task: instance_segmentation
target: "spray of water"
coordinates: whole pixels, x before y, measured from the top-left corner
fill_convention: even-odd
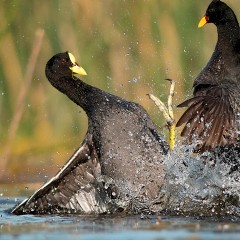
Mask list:
[[[240,188],[240,174],[238,170],[238,151],[235,149],[220,150],[213,153],[205,153],[201,155],[193,153],[194,146],[177,146],[174,151],[165,158],[166,174],[164,184],[161,190],[162,194],[165,199],[164,209],[170,212],[184,214],[203,216],[222,215],[240,215],[240,206],[239,202]]]
[[[240,205],[239,201],[240,191],[240,174],[238,170],[238,161],[240,161],[237,150],[219,151],[214,153],[205,153],[201,155],[193,152],[194,146],[186,146],[178,145],[175,149],[164,158],[164,162],[166,174],[164,180],[164,182],[156,199],[150,201],[146,195],[144,199],[139,199],[139,193],[141,190],[141,186],[133,191],[127,182],[122,181],[116,184],[121,187],[120,191],[126,195],[119,200],[117,199],[114,200],[117,205],[124,208],[128,207],[131,211],[149,213],[160,213],[165,212],[169,214],[204,216],[224,216],[229,215],[240,216]]]

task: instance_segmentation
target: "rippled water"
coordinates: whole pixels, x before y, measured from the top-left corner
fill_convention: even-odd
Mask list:
[[[137,240],[146,239],[151,240],[166,239],[239,239],[240,229],[240,218],[234,217],[223,217],[219,218],[213,217],[209,218],[187,217],[151,216],[143,216],[138,215],[132,216],[121,215],[92,217],[75,215],[69,216],[48,215],[44,216],[24,215],[18,216],[10,214],[8,210],[16,204],[16,199],[12,198],[0,197],[0,239],[36,239],[79,239],[83,240],[118,239],[139,239]]]

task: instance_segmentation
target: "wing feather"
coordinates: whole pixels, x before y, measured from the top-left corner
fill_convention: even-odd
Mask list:
[[[221,146],[223,146],[235,143],[237,140],[235,114],[230,101],[231,94],[229,93],[227,89],[220,86],[213,86],[207,90],[205,95],[194,97],[190,99],[179,105],[180,107],[184,106],[188,106],[187,110],[183,114],[179,120],[176,125],[177,126],[185,125],[180,135],[183,136],[188,144],[194,143],[195,139],[197,144],[196,151],[202,152],[208,150]]]
[[[97,179],[100,175],[100,168],[96,151],[90,134],[86,136],[86,138],[82,145],[73,155],[59,172],[50,180],[29,198],[21,203],[12,210],[12,213],[16,214],[35,213],[41,214],[52,213],[67,213],[76,212],[88,214],[92,213],[96,214],[105,212],[114,207],[106,201],[107,196],[107,192],[101,182],[97,181]]]

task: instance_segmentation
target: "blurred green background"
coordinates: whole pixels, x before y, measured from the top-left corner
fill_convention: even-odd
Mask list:
[[[191,95],[192,82],[201,69],[207,62],[214,48],[216,40],[216,28],[210,24],[202,29],[197,29],[197,24],[205,12],[210,0],[83,0],[53,0],[49,1],[9,0],[1,0],[0,17],[0,136],[0,154],[1,162],[0,174],[1,182],[32,182],[45,181],[52,176],[64,164],[67,159],[80,144],[87,130],[87,119],[85,113],[65,96],[52,87],[48,82],[45,76],[45,65],[49,58],[55,54],[67,50],[74,54],[79,64],[85,68],[88,74],[83,80],[106,91],[143,105],[160,128],[164,123],[162,116],[145,94],[152,93],[166,101],[169,89],[169,83],[163,80],[170,77],[176,81],[175,105],[179,103]],[[238,16],[240,16],[239,2],[235,0],[226,0]],[[36,63],[29,61],[32,50],[36,52],[37,44],[40,50],[39,54],[35,57]],[[35,41],[35,34],[44,29],[44,35],[42,41],[39,36]],[[176,110],[176,119],[180,116],[181,110]],[[34,71],[29,76],[27,72],[28,67]]]

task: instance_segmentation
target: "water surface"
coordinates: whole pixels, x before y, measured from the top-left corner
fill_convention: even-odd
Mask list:
[[[9,213],[9,209],[13,207],[18,201],[23,199],[2,197],[0,199],[0,239],[32,239],[36,240],[41,239],[79,239],[84,240],[117,239],[136,239],[140,240],[145,239],[151,240],[166,239],[217,239],[239,239],[240,233],[240,218],[231,216],[218,218],[217,217],[205,218],[181,216],[146,216],[142,215],[128,216],[124,215],[104,216],[87,216],[73,215],[69,216],[47,215],[43,216],[25,215],[17,216]]]

